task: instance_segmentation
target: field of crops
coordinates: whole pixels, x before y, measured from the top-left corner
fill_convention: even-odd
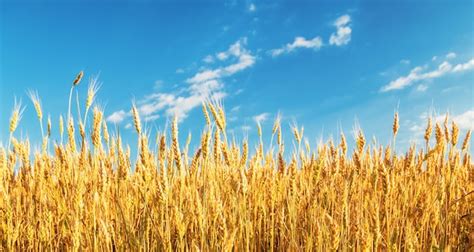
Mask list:
[[[392,145],[384,146],[367,141],[362,131],[358,132],[352,151],[343,132],[337,141],[330,140],[321,145],[313,146],[304,141],[303,129],[293,128],[294,143],[284,143],[279,119],[275,121],[272,131],[266,134],[257,126],[260,137],[273,137],[273,145],[268,148],[261,143],[251,147],[247,142],[237,143],[227,136],[225,112],[217,102],[203,103],[203,112],[206,123],[198,148],[190,148],[189,142],[181,146],[177,119],[172,122],[170,132],[152,132],[142,127],[139,110],[133,105],[131,109],[138,145],[129,147],[104,119],[103,111],[94,105],[97,88],[91,85],[86,100],[82,103],[84,116],[71,115],[71,102],[64,118],[49,119],[44,117],[39,97],[33,91],[30,96],[39,120],[38,128],[43,134],[42,150],[32,153],[28,138],[20,138],[16,131],[21,121],[22,107],[19,103],[13,109],[10,119],[8,142],[0,152],[0,250],[76,250],[241,251],[415,250],[448,249],[466,251],[474,249],[474,170],[469,152],[470,132],[460,137],[458,127],[446,117],[445,123],[428,120],[425,134],[426,146],[422,149],[412,147],[399,156],[393,149],[399,128],[398,113],[394,116]],[[52,141],[51,127],[57,127],[61,141]],[[81,87],[81,74],[74,80],[71,91]]]

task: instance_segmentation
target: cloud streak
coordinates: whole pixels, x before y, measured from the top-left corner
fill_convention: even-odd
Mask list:
[[[421,67],[419,66],[412,69],[408,75],[400,77],[384,86],[380,89],[381,92],[385,92],[404,89],[405,88],[421,81],[431,80],[436,79],[449,74],[458,73],[474,69],[474,58],[467,62],[453,65],[447,61],[440,63],[436,69],[429,71],[425,71],[426,67]]]
[[[303,37],[296,37],[292,43],[289,43],[282,47],[277,49],[270,50],[270,53],[272,57],[276,57],[281,55],[284,54],[292,52],[297,49],[300,48],[304,48],[317,50],[321,48],[323,44],[321,37],[319,37],[319,36],[309,40]]]

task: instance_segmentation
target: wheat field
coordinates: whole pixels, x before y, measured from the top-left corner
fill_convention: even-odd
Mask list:
[[[314,147],[304,140],[304,130],[295,127],[291,131],[293,143],[284,143],[279,119],[275,121],[272,131],[266,134],[257,126],[259,136],[274,138],[273,144],[265,149],[262,139],[255,147],[246,142],[238,143],[227,137],[225,110],[219,103],[207,102],[202,105],[205,123],[198,148],[191,148],[188,140],[181,146],[177,119],[172,120],[170,132],[151,132],[142,126],[139,110],[133,105],[131,109],[138,145],[129,147],[104,119],[103,111],[94,104],[98,86],[90,85],[86,100],[81,103],[84,108],[84,116],[71,114],[71,98],[74,90],[81,87],[82,71],[72,83],[67,115],[53,120],[44,117],[39,96],[33,92],[29,93],[43,139],[40,150],[32,152],[30,140],[19,138],[16,131],[21,121],[23,106],[18,103],[13,109],[10,119],[8,145],[0,148],[0,242],[2,251],[48,250],[97,251],[151,250],[156,251],[348,251],[450,250],[465,251],[474,250],[474,172],[469,149],[470,133],[460,136],[458,126],[447,117],[443,124],[429,119],[426,127],[424,148],[411,147],[403,154],[394,148],[399,126],[398,114],[394,115],[392,144],[382,146],[375,142],[368,143],[362,131],[357,133],[353,151],[342,132],[338,141],[330,140]],[[57,127],[60,136],[52,136],[52,127]]]

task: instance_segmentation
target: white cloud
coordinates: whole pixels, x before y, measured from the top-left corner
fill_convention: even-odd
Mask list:
[[[232,45],[230,47],[226,52],[222,52],[217,54],[218,59],[224,60],[230,57],[236,58],[237,62],[226,66],[220,67],[210,70],[204,70],[196,74],[192,77],[186,80],[186,82],[191,84],[202,83],[210,80],[214,80],[230,76],[247,68],[251,66],[255,63],[256,58],[252,55],[243,47],[246,43],[246,38],[245,38],[238,41]]]
[[[335,25],[337,29],[337,33],[332,33],[329,40],[329,44],[332,45],[340,46],[348,44],[350,42],[351,38],[352,29],[349,27],[351,20],[350,16],[348,15],[344,15],[340,17],[334,22],[334,27]]]
[[[252,2],[249,6],[248,10],[251,12],[255,12],[256,10],[256,5],[253,3]]]
[[[261,123],[267,120],[270,115],[269,113],[260,113],[262,114],[255,115],[253,118],[254,121],[258,123]]]
[[[349,15],[344,15],[340,17],[334,22],[334,26],[339,27],[345,26],[349,24],[351,21],[351,19]]]
[[[120,110],[115,112],[109,116],[108,116],[106,120],[109,122],[116,124],[118,124],[122,122],[128,115],[128,113],[123,110]]]
[[[161,112],[168,116],[177,116],[179,120],[183,120],[191,110],[201,105],[203,101],[210,99],[218,100],[222,99],[227,95],[224,89],[223,79],[227,77],[231,76],[248,68],[255,64],[256,58],[250,51],[245,48],[247,42],[247,38],[241,38],[229,47],[229,49],[216,55],[217,59],[222,61],[227,60],[233,62],[226,65],[220,66],[213,69],[207,69],[196,73],[185,81],[187,85],[184,89],[168,93],[160,92],[156,92],[146,96],[142,100],[137,103],[140,114],[147,121],[152,121],[158,119]],[[122,122],[126,116],[120,111],[112,114],[109,118],[117,122]]]
[[[178,68],[178,70],[177,68],[175,72],[179,74],[184,73],[184,70],[182,68]]]
[[[470,70],[474,68],[474,58],[469,61],[463,64],[458,64],[453,67],[453,72],[460,72]]]
[[[319,36],[312,39],[308,40],[303,37],[296,37],[293,42],[286,45],[280,48],[271,50],[268,52],[274,57],[276,57],[285,53],[289,53],[293,51],[298,48],[305,48],[317,50],[321,48],[323,44],[321,37],[320,38]]]
[[[217,53],[216,56],[219,60],[223,61],[228,59],[231,56],[240,57],[246,50],[246,49],[242,47],[245,46],[247,43],[247,39],[245,36],[238,41],[230,46],[228,50],[226,51]]]
[[[222,52],[219,53],[215,56],[220,60],[222,61],[227,59],[228,57],[228,55],[226,53]]]
[[[419,74],[422,70],[422,68],[420,67],[416,67],[411,71],[409,75],[401,77],[391,82],[387,85],[383,87],[382,87],[381,91],[384,92],[392,90],[401,89],[402,89],[407,86],[413,84],[411,83],[418,79]]]
[[[469,61],[462,64],[458,64],[453,67],[449,62],[445,61],[438,65],[438,68],[428,72],[424,72],[424,68],[418,66],[411,70],[411,72],[406,76],[399,77],[398,79],[392,81],[386,85],[382,87],[380,91],[384,92],[402,89],[406,87],[410,86],[417,82],[425,80],[430,80],[438,78],[449,74],[466,71],[474,69],[474,58]]]
[[[319,36],[309,39],[301,36],[297,36],[292,43],[289,43],[279,48],[273,49],[267,52],[273,57],[275,57],[292,52],[299,48],[304,48],[308,49],[319,50],[324,44],[322,38]],[[343,15],[334,21],[333,25],[337,28],[337,32],[331,34],[329,41],[329,45],[341,46],[350,43],[352,30],[350,27],[351,19],[349,15]]]
[[[457,53],[451,52],[446,55],[446,59],[452,59],[456,58],[457,55],[455,54]]]

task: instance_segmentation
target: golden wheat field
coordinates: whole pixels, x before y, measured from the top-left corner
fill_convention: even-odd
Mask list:
[[[48,250],[73,251],[92,250],[96,251],[137,250],[150,251],[355,251],[444,250],[467,251],[474,249],[474,171],[469,150],[470,132],[460,137],[457,125],[446,117],[444,124],[428,120],[425,133],[426,147],[422,149],[411,147],[402,155],[391,146],[381,146],[374,142],[368,143],[362,131],[357,134],[354,150],[349,152],[345,136],[342,132],[339,140],[313,146],[303,141],[303,129],[293,128],[294,143],[283,143],[280,123],[277,119],[271,132],[265,133],[276,141],[266,149],[261,141],[257,146],[232,141],[227,137],[225,112],[219,103],[209,102],[203,104],[203,112],[206,123],[198,148],[192,151],[188,143],[181,147],[177,120],[173,121],[170,132],[157,132],[156,137],[142,126],[139,112],[133,104],[132,111],[138,146],[127,146],[117,132],[110,131],[101,111],[94,103],[97,89],[90,86],[87,98],[81,105],[85,108],[84,117],[72,116],[70,100],[67,116],[52,120],[44,118],[39,97],[32,92],[30,96],[39,120],[39,127],[43,135],[42,150],[32,153],[29,140],[20,138],[15,132],[21,121],[23,106],[14,106],[10,119],[8,145],[0,149],[0,240],[2,251]],[[61,142],[51,141],[51,127],[59,127]],[[393,144],[399,129],[399,120],[396,112],[393,124]],[[71,90],[81,87],[82,72],[71,85]],[[286,151],[294,144],[297,148],[292,152]],[[257,126],[260,137],[266,134]],[[131,156],[131,149],[135,149],[137,157]]]

